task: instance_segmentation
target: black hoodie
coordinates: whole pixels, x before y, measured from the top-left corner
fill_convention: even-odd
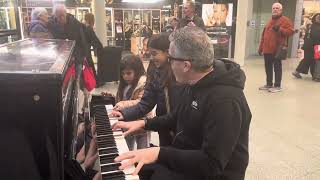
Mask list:
[[[166,116],[156,117],[154,119],[147,121],[146,128],[150,130],[173,129],[177,133],[171,147],[161,147],[157,163],[161,164],[178,173],[184,174],[191,179],[208,179],[213,180],[217,179],[230,180],[240,180],[244,179],[246,168],[248,164],[248,138],[249,126],[251,119],[251,113],[243,92],[245,81],[245,75],[239,65],[227,60],[217,60],[213,71],[204,77],[194,85],[185,87],[179,98],[180,102],[175,111]]]

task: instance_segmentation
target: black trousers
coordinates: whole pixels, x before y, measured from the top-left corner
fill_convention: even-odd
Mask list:
[[[266,77],[266,81],[268,86],[281,87],[282,73],[282,61],[278,59],[275,59],[273,54],[264,54],[265,67]],[[273,85],[273,83],[273,70],[275,74],[275,80]]]
[[[313,57],[313,50],[305,50],[304,59],[301,60],[296,70],[297,72],[305,74],[308,74],[308,71],[310,71],[311,75],[314,76],[315,65],[315,61]]]
[[[139,175],[140,180],[192,180],[201,179],[201,178],[188,175],[182,173],[178,173],[171,170],[169,168],[159,164],[154,164],[144,165],[142,169],[140,170]]]

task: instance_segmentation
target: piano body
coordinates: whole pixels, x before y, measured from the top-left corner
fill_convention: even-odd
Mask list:
[[[25,136],[31,147],[37,167],[42,179],[64,179],[64,161],[67,159],[74,159],[75,137],[78,122],[78,109],[77,111],[78,100],[79,78],[70,78],[67,82],[63,83],[67,70],[71,62],[72,55],[75,44],[74,41],[60,40],[27,39],[0,46],[0,100],[1,128],[13,128],[20,132]],[[20,161],[12,157],[12,161]],[[20,150],[23,151],[23,146]]]

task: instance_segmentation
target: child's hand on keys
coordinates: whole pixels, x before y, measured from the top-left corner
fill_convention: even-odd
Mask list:
[[[117,120],[124,120],[124,118],[121,112],[116,110],[112,110],[112,112],[107,116],[111,117],[115,117],[119,119]]]
[[[101,95],[104,96],[109,96],[114,97],[114,95],[110,93],[106,92],[101,92]]]

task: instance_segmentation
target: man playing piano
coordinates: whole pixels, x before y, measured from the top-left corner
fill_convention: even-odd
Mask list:
[[[155,147],[133,151],[123,154],[115,159],[116,162],[122,162],[120,170],[130,165],[137,164],[134,174],[139,174],[140,179],[164,180],[201,180],[206,179],[243,180],[248,163],[248,138],[249,126],[251,119],[251,113],[243,92],[245,81],[245,74],[236,63],[226,60],[214,60],[213,48],[210,44],[210,40],[204,31],[197,27],[187,27],[176,30],[170,37],[170,48],[169,50],[171,66],[178,82],[185,85],[184,90],[175,98],[179,98],[179,103],[169,115],[139,121],[125,122],[120,121],[113,126],[113,130],[120,128],[129,129],[124,133],[126,135],[142,128],[155,131],[166,129],[174,130],[176,134],[171,146],[167,147]]]

